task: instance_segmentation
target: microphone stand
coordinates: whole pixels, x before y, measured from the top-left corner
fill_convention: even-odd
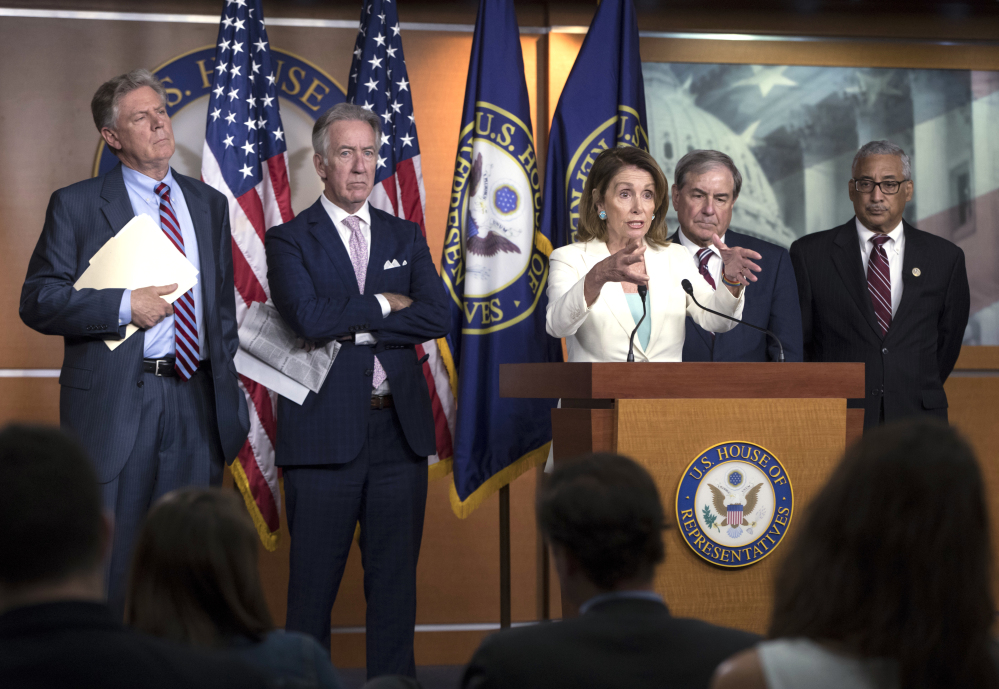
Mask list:
[[[641,284],[638,287],[638,293],[642,300],[643,312],[642,318],[639,320],[631,334],[629,344],[629,348],[627,356],[627,362],[634,362],[634,353],[633,349],[634,345],[634,339],[638,329],[645,318],[647,313],[646,300],[648,289],[647,285]]]
[[[785,362],[783,347],[779,339],[772,331],[735,318],[708,308],[700,304],[694,295],[692,286],[689,280],[685,279],[681,281],[681,287],[693,300],[698,307],[708,312],[735,322],[743,324],[751,328],[769,335],[778,344],[779,352],[778,362]]]

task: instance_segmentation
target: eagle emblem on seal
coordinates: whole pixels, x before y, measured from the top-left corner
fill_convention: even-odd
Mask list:
[[[752,513],[756,506],[760,489],[763,484],[759,483],[754,486],[747,486],[741,489],[737,488],[730,489],[723,485],[719,486],[708,484],[712,494],[714,509],[721,515],[726,515],[719,526],[728,528],[728,535],[734,539],[742,534],[742,526],[748,527],[752,526],[745,516]]]

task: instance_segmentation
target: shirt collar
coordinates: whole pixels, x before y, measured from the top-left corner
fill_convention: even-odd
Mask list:
[[[597,595],[591,598],[582,604],[579,609],[580,617],[594,607],[608,601],[625,600],[645,600],[665,604],[662,597],[657,593],[652,591],[638,590],[626,590],[622,591],[613,591]]]
[[[694,243],[683,233],[682,229],[678,229],[676,233],[680,243],[683,246],[696,258],[698,253],[702,248]],[[720,254],[717,248],[712,244],[707,247],[716,255],[720,257]],[[725,233],[720,238],[721,243],[725,243]]]
[[[902,241],[904,237],[903,228],[903,223],[901,220],[898,225],[888,234],[889,240],[887,249],[892,250],[897,253],[901,250]],[[871,238],[878,235],[864,226],[858,218],[854,218],[860,242],[866,253],[869,250]]]
[[[145,194],[150,194],[156,196],[155,188],[161,183],[166,183],[172,193],[176,187],[175,179],[172,174],[172,169],[168,168],[166,176],[161,180],[156,180],[123,164],[122,167],[122,172],[125,182],[140,190]]]
[[[344,219],[351,215],[358,217],[364,225],[370,227],[370,217],[369,202],[366,200],[361,208],[356,212],[352,214],[347,212],[329,200],[324,193],[319,197],[323,207],[335,224],[343,224]]]

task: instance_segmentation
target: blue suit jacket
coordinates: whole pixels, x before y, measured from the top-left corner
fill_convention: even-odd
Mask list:
[[[60,417],[62,426],[74,432],[91,456],[101,482],[111,481],[121,471],[133,447],[139,425],[142,396],[144,331],[140,331],[112,352],[103,340],[123,338],[125,327],[118,328],[118,315],[123,289],[75,290],[73,285],[86,269],[92,256],[134,217],[120,165],[105,174],[56,191],[51,197],[42,233],[30,260],[20,299],[20,315],[25,324],[41,333],[64,336],[65,352],[60,378]],[[181,187],[195,228],[200,256],[199,287],[202,291],[203,315],[213,377],[217,426],[223,456],[231,463],[244,443],[249,429],[246,401],[240,389],[233,359],[238,346],[228,205],[224,196],[200,181],[172,172]]]
[[[290,222],[267,231],[265,244],[271,293],[276,308],[294,332],[307,340],[321,342],[367,330],[379,339],[375,347],[344,342],[319,393],[310,393],[301,406],[281,397],[278,404],[277,466],[289,466],[344,463],[356,457],[366,439],[375,353],[387,374],[395,407],[407,441],[415,454],[428,456],[436,452],[433,417],[427,384],[414,345],[446,335],[451,325],[444,288],[431,259],[425,238],[417,225],[371,207],[371,243],[364,295],[360,294],[349,255],[330,217],[319,200]],[[380,304],[374,295],[386,292],[402,294],[414,299],[412,305],[383,317]],[[385,270],[386,262],[394,259],[400,266]]]
[[[788,251],[776,245],[729,229],[726,233],[726,244],[753,250],[761,255],[759,279],[747,287],[743,318],[746,322],[769,329],[777,335],[783,345],[786,362],[801,362],[803,356],[801,315],[795,278]],[[778,347],[766,334],[740,324],[729,332],[716,334],[712,343],[711,334],[699,326],[688,315],[682,358],[683,362],[755,362],[778,361]]]

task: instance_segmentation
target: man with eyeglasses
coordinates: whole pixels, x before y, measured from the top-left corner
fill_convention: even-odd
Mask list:
[[[854,157],[848,190],[857,216],[840,227],[802,237],[791,245],[790,254],[797,281],[802,317],[805,361],[865,362],[866,386],[865,400],[849,400],[848,406],[865,408],[864,429],[923,413],[947,419],[947,400],[943,385],[958,358],[970,310],[970,295],[963,251],[948,240],[916,229],[901,217],[913,194],[909,158],[900,147],[886,140],[864,144]]]

